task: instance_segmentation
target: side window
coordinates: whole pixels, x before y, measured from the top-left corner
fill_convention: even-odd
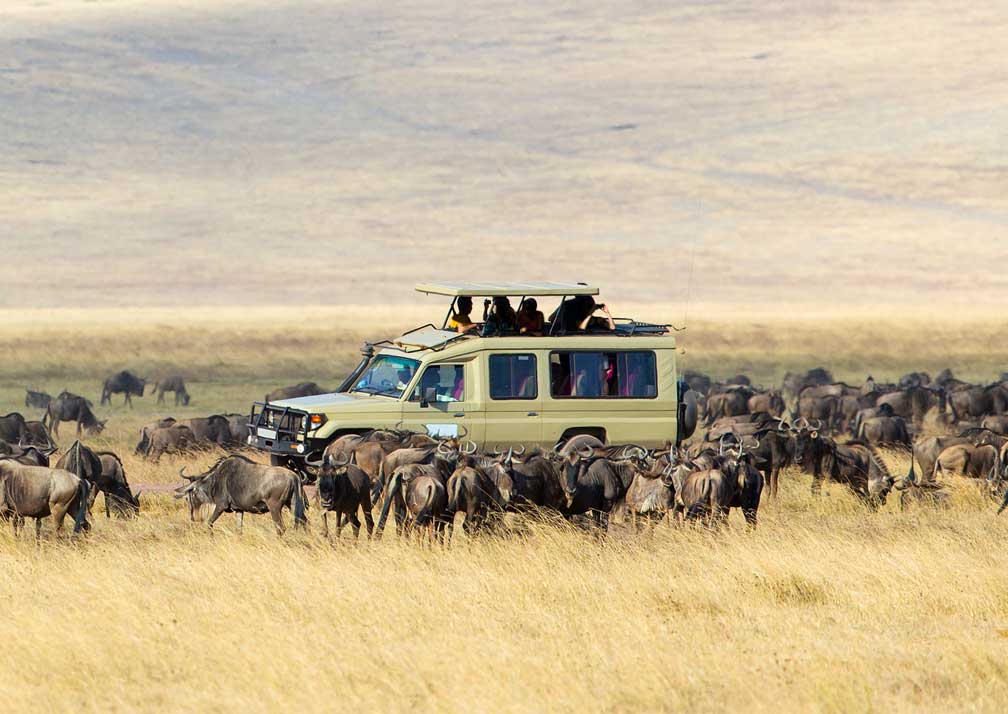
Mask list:
[[[413,395],[412,394],[409,401],[420,401],[421,397],[432,387],[435,391],[435,402],[453,402],[464,401],[465,393],[464,365],[434,365],[426,368]]]
[[[536,359],[534,355],[528,354],[503,354],[501,355],[491,355],[489,359],[490,383],[490,397],[496,400],[519,399],[537,399],[538,391],[536,372]]]
[[[637,352],[621,351],[603,352],[574,351],[552,353],[550,359],[551,383],[551,393],[553,397],[586,398],[653,398],[657,396],[657,377],[655,356],[653,352]]]

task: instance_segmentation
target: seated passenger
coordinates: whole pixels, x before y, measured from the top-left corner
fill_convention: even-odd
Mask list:
[[[544,329],[545,318],[542,312],[538,310],[537,301],[533,298],[526,298],[521,304],[516,316],[518,329],[520,334],[526,334],[534,336],[542,336]]]
[[[509,331],[513,332],[517,330],[517,320],[515,312],[506,296],[498,296],[484,302],[484,327],[481,334],[485,336]]]
[[[468,332],[478,329],[478,325],[472,322],[470,316],[472,309],[472,298],[467,296],[461,296],[456,301],[452,316],[449,321],[447,328],[462,333]]]

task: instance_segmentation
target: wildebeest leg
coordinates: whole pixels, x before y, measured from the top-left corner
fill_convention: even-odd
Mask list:
[[[212,528],[216,520],[225,512],[224,508],[219,506],[215,506],[214,510],[207,522],[208,527]]]
[[[371,507],[370,498],[366,496],[362,500],[361,506],[364,516],[365,523],[367,530],[367,534],[369,541],[372,537],[374,525]]]
[[[341,531],[343,526],[343,522],[344,512],[341,510],[337,510],[336,513],[335,536],[337,540],[341,538]]]
[[[821,495],[823,478],[820,467],[816,466],[813,471],[811,490],[812,496],[817,496]]]
[[[322,534],[323,538],[328,538],[329,534],[328,521],[328,511],[323,509],[322,514]]]
[[[239,510],[236,514],[236,520],[238,532],[240,535],[243,531],[243,520],[244,512]]]
[[[78,441],[81,437],[82,433],[82,418],[79,417],[77,421],[76,430],[76,434]]]
[[[282,504],[278,503],[275,507],[270,505],[269,510],[275,524],[278,535],[283,535],[285,529],[283,524],[282,515]]]
[[[755,528],[757,524],[757,509],[749,507],[751,508],[743,508],[743,514],[745,519],[747,523],[751,528]]]
[[[41,538],[42,518],[35,518],[35,538],[36,542],[40,542]]]
[[[348,514],[348,519],[352,527],[355,540],[359,539],[359,534],[361,526],[360,520],[355,511]]]
[[[131,409],[132,407],[131,392],[127,390],[125,396],[124,405],[129,405]]]

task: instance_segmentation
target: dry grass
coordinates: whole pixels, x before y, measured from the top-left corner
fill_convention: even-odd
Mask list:
[[[213,535],[188,523],[184,510],[167,495],[148,495],[136,522],[107,521],[99,514],[91,535],[75,543],[55,539],[48,527],[41,546],[0,529],[0,640],[0,697],[10,709],[261,711],[265,710],[574,711],[1003,711],[1008,704],[1008,577],[1001,554],[1008,527],[970,483],[957,481],[952,510],[899,512],[893,503],[871,514],[836,484],[819,501],[810,498],[808,477],[789,471],[778,503],[764,503],[759,530],[747,533],[736,513],[723,533],[665,527],[636,536],[619,527],[605,539],[565,526],[528,524],[499,539],[460,541],[446,550],[386,539],[378,543],[324,542],[314,509],[310,533],[276,538],[267,517],[248,517],[243,535],[225,515]],[[95,396],[102,372],[115,366],[192,365],[194,405],[183,411],[141,399],[132,413],[118,404],[98,411],[110,419],[108,432],[87,442],[121,452],[132,483],[174,483],[179,466],[204,467],[216,454],[148,464],[130,455],[138,426],[158,414],[191,415],[244,408],[268,386],[312,376],[330,384],[353,358],[355,314],[332,315],[332,327],[310,333],[259,328],[233,314],[178,327],[183,320],[162,316],[164,329],[125,315],[118,326],[98,314],[79,312],[45,327],[6,323],[0,411],[17,407],[23,379],[57,390],[67,385]],[[913,327],[871,326],[886,341],[874,347],[848,323],[759,325],[721,322],[691,330],[690,357],[722,374],[754,368],[768,380],[790,363],[850,365],[852,378],[871,368],[879,379],[917,367],[950,364],[972,376],[991,372],[1005,351],[995,323],[978,326],[988,341],[960,341],[958,352]],[[858,366],[857,350],[870,351],[892,371]],[[906,469],[906,455],[887,455],[894,473]],[[939,326],[954,342],[966,328]]]

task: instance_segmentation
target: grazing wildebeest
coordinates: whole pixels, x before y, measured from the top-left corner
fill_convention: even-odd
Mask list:
[[[290,399],[317,395],[326,393],[326,391],[314,382],[306,382],[291,386],[278,388],[265,395],[264,402],[272,402]]]
[[[148,460],[158,461],[164,453],[179,453],[198,445],[196,437],[188,426],[177,423],[167,427],[158,428],[150,434],[148,446],[145,456]]]
[[[269,511],[279,535],[285,531],[281,511],[285,507],[292,509],[295,527],[304,527],[307,523],[305,512],[305,499],[301,482],[297,474],[283,467],[259,464],[241,455],[230,455],[218,460],[207,472],[194,476],[185,475],[183,466],[179,475],[190,482],[176,489],[175,498],[189,498],[191,514],[207,503],[215,507],[207,522],[210,527],[225,512],[262,514]]]
[[[898,416],[880,416],[867,419],[862,421],[856,438],[874,446],[896,444],[907,445],[911,444],[910,434],[905,420]]]
[[[125,395],[124,403],[132,406],[132,395],[142,397],[146,386],[146,380],[138,377],[128,370],[124,370],[107,378],[104,383],[100,403],[101,405],[110,404],[112,395],[121,393]]]
[[[4,416],[0,417],[0,440],[13,444],[18,443],[26,439],[27,433],[26,419],[19,412],[13,412]]]
[[[838,444],[831,438],[821,433],[817,428],[803,427],[796,432],[794,463],[812,472],[812,494],[819,495],[824,477],[845,485],[866,504],[873,508],[884,502],[895,481],[882,460],[871,446],[862,442],[853,441],[846,444]]]
[[[110,464],[108,468],[99,453],[76,441],[58,461],[55,467],[72,473],[89,483],[89,494],[88,509],[92,508],[99,492],[104,493],[106,517],[110,517],[110,512],[114,502],[117,516],[135,515],[138,508],[138,502],[130,490],[123,471],[117,457],[109,452],[103,452],[112,456],[119,468],[115,468]]]
[[[11,445],[4,441],[0,441],[0,457],[4,456],[9,457],[23,464],[30,465],[42,466],[46,467],[50,466],[50,455],[56,450],[53,448],[46,449],[31,445]]]
[[[58,397],[51,402],[43,421],[49,428],[54,438],[58,438],[59,424],[65,421],[76,422],[76,435],[78,439],[82,436],[82,429],[86,429],[89,434],[94,435],[100,433],[104,428],[106,421],[99,421],[92,412],[88,401],[81,396],[66,394]]]
[[[34,407],[35,408],[47,409],[49,404],[52,400],[51,395],[41,391],[34,391],[26,387],[25,407],[28,408]]]
[[[101,480],[98,485],[105,495],[106,514],[108,518],[110,506],[120,517],[127,518],[135,516],[140,511],[140,491],[133,493],[128,483],[122,461],[114,452],[101,451],[96,453],[102,464]]]
[[[177,424],[189,427],[192,432],[197,443],[201,445],[214,445],[225,447],[234,444],[230,422],[223,415],[212,415],[208,417],[197,417],[178,421]]]
[[[330,455],[324,458],[319,475],[317,488],[322,508],[323,535],[328,537],[327,513],[331,511],[336,513],[336,536],[339,537],[343,526],[343,519],[345,516],[352,526],[355,540],[359,535],[361,524],[357,514],[358,510],[362,511],[366,525],[368,539],[372,537],[374,525],[372,515],[371,480],[367,474],[345,456]]]
[[[140,434],[140,438],[134,452],[137,455],[146,455],[150,446],[150,437],[156,430],[173,426],[178,422],[172,417],[166,417],[150,423],[141,428]]]
[[[15,533],[19,531],[27,517],[35,518],[36,540],[40,539],[42,518],[53,516],[57,533],[62,531],[65,516],[69,512],[74,514],[74,534],[90,528],[86,518],[88,495],[88,483],[66,470],[26,465],[9,458],[0,458],[0,517],[12,520]]]
[[[249,414],[224,413],[222,415],[228,422],[231,431],[232,441],[235,446],[242,446],[247,444],[247,440],[249,436],[249,430],[248,426],[249,418]]]
[[[397,532],[408,532],[415,528],[426,530],[429,538],[442,537],[447,525],[446,509],[448,501],[447,491],[442,475],[434,465],[413,463],[396,467],[392,474],[386,489],[386,496],[377,527],[379,539],[381,537],[391,504],[396,503],[397,515],[401,508],[405,516],[402,526],[397,523]]]
[[[161,404],[165,403],[164,392],[172,392],[174,396],[174,402],[176,406],[180,405],[188,406],[190,402],[190,397],[183,379],[180,375],[174,375],[157,381],[154,386],[154,391],[157,395],[157,403]]]

